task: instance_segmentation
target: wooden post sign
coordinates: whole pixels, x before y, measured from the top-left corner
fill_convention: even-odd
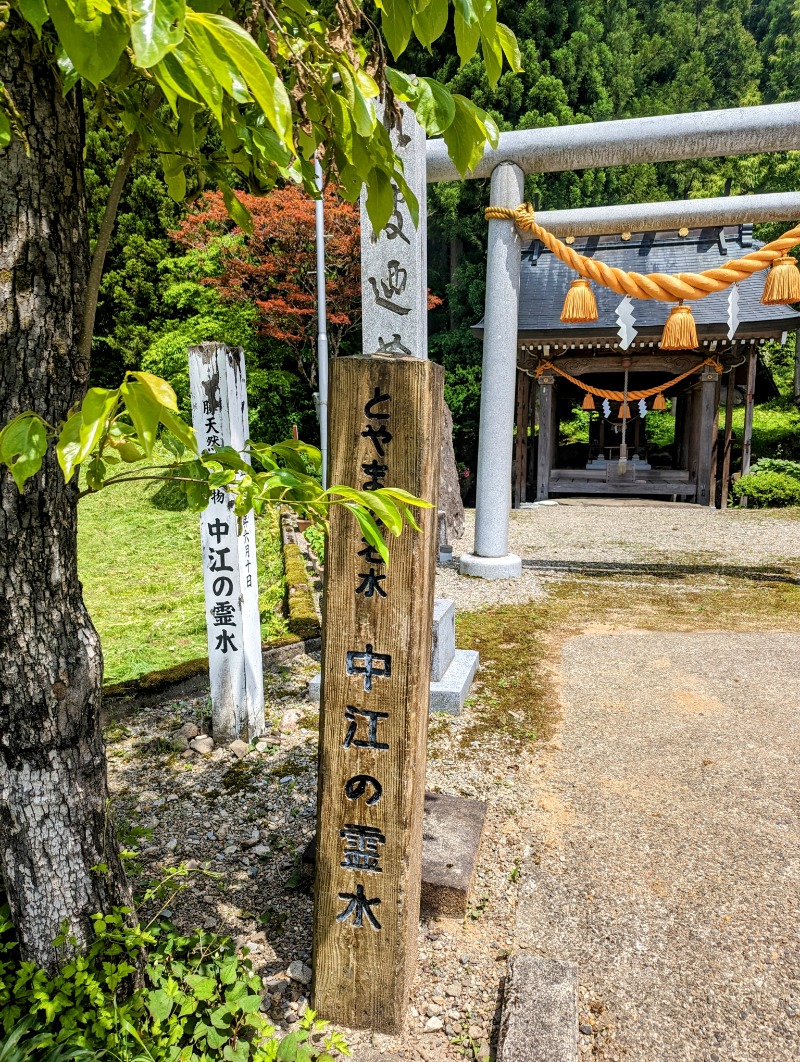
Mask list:
[[[233,510],[233,498],[226,489],[215,490],[200,519],[214,741],[218,743],[250,739],[264,732],[264,701],[254,517],[251,511],[238,522]],[[189,362],[193,423],[201,451],[227,444],[242,452],[249,437],[248,413],[243,350],[215,343],[205,343],[189,349]]]
[[[353,516],[339,506],[332,509],[325,575],[314,939],[314,1005],[321,1015],[343,1025],[396,1034],[402,1028],[416,960],[420,894],[425,767],[429,693],[443,374],[440,366],[420,359],[376,357],[335,358],[331,365],[331,482],[367,489],[397,486],[433,503],[433,507],[419,512],[421,534],[408,527],[397,540],[389,534],[390,565],[365,541]]]

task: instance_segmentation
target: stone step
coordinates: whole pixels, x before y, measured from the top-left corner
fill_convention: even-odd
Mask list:
[[[477,651],[457,649],[452,662],[440,681],[430,683],[430,712],[460,714],[479,665],[479,655]]]

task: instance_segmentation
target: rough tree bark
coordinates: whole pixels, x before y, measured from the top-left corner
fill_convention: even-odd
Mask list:
[[[52,971],[70,949],[55,950],[52,943],[65,921],[79,948],[90,939],[91,914],[131,901],[108,812],[105,752],[100,726],[102,662],[99,640],[83,604],[76,557],[76,485],[66,486],[52,450],[21,496],[7,470],[0,471],[0,866],[24,957]],[[30,153],[17,138],[0,155],[0,422],[31,408],[55,425],[86,392],[89,362],[78,350],[89,256],[83,175],[81,104],[74,90],[64,99],[57,71],[29,31],[0,34],[0,76],[23,118]],[[90,869],[105,862],[108,874]]]

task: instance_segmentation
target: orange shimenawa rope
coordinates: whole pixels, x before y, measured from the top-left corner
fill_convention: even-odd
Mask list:
[[[569,381],[584,391],[596,397],[608,399],[610,401],[622,402],[626,396],[620,391],[607,390],[591,386],[574,377],[552,362],[541,362],[534,371],[534,376],[537,380],[545,372],[553,371]],[[663,384],[647,389],[627,392],[627,399],[633,401],[649,398],[672,387],[694,373],[706,366],[711,366],[718,374],[724,370],[722,365],[716,358],[708,358],[688,370]]]
[[[638,299],[654,299],[668,302],[679,300],[697,300],[726,288],[769,266],[793,247],[800,244],[800,225],[796,226],[774,241],[723,267],[715,268],[699,273],[666,274],[662,273],[642,274],[611,267],[598,260],[586,257],[565,244],[535,221],[533,208],[529,203],[516,208],[490,207],[485,210],[485,218],[514,221],[519,228],[532,233],[557,257],[581,275],[622,295],[628,295]]]

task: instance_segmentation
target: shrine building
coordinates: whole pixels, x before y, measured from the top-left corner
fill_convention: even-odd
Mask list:
[[[749,467],[753,404],[778,396],[777,389],[759,354],[766,342],[785,342],[789,333],[800,329],[800,315],[789,306],[761,304],[766,273],[759,272],[735,286],[732,306],[726,290],[692,302],[699,346],[692,350],[664,351],[658,346],[670,305],[661,301],[632,300],[635,336],[627,349],[622,349],[617,314],[621,296],[606,287],[594,286],[599,320],[584,324],[564,324],[560,319],[565,293],[576,274],[535,239],[522,251],[517,342],[516,422],[512,476],[512,505],[568,495],[641,496],[725,506],[730,482],[731,412],[736,405],[745,405],[744,468]],[[744,256],[763,244],[754,239],[752,224],[720,227],[568,238],[574,249],[622,270],[643,273],[700,273]],[[589,412],[588,442],[560,443],[560,427],[583,408]],[[668,410],[674,425],[674,439],[666,443],[662,412],[657,434],[647,423],[654,410]],[[637,400],[635,392],[662,388],[656,396]],[[718,431],[720,407],[727,409],[724,431]],[[606,398],[586,392],[585,386],[614,395]],[[472,329],[483,337],[483,320]]]

